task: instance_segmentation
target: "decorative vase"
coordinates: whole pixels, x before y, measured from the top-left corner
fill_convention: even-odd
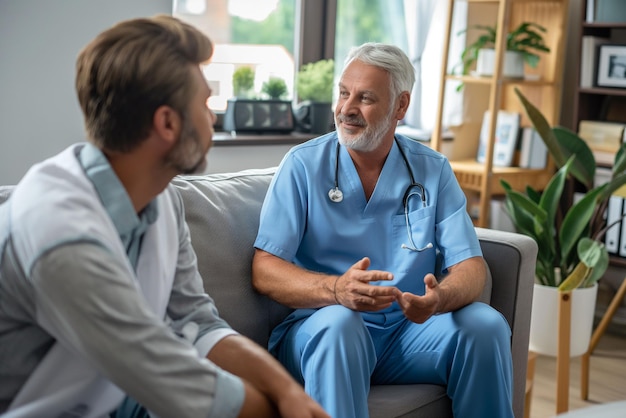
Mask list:
[[[523,56],[520,52],[514,51],[505,51],[504,61],[502,71],[503,77],[514,78],[524,78],[524,61]],[[493,75],[495,64],[495,49],[479,49],[476,65],[476,74],[483,76],[489,76]]]
[[[556,287],[546,286],[535,283],[534,288],[531,315],[529,350],[536,353],[551,356],[557,356],[558,314],[559,291]],[[592,332],[598,286],[594,284],[591,288],[578,288],[572,291],[571,316],[570,357],[576,357],[585,353],[588,348]]]

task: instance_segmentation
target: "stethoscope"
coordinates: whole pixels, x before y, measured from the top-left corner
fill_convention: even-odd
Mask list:
[[[415,244],[412,237],[410,224],[408,215],[409,199],[413,196],[419,196],[422,202],[422,206],[426,207],[427,204],[425,188],[422,184],[415,181],[412,171],[405,154],[395,137],[394,139],[405,165],[407,168],[411,181],[404,194],[403,199],[403,204],[408,238],[411,245],[402,244],[401,248],[413,251],[420,252],[424,251],[433,247],[431,242],[427,243],[424,247],[418,248]],[[340,145],[337,141],[336,150],[335,172],[334,179],[334,187],[329,190],[328,194],[330,201],[337,203],[343,201],[343,193],[339,188],[338,181],[339,159]]]

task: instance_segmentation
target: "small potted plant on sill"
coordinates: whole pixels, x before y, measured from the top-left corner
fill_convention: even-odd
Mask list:
[[[298,97],[301,101],[295,111],[295,116],[298,122],[299,130],[312,133],[328,133],[332,128],[332,97],[334,85],[334,60],[328,59],[326,60],[321,60],[303,65],[296,77],[296,88]]]
[[[545,28],[533,22],[522,22],[519,26],[506,35],[506,41],[505,54],[502,73],[504,77],[519,78],[524,78],[524,63],[533,68],[537,67],[540,57],[537,52],[550,52],[549,48],[545,43],[542,34],[546,32]],[[476,74],[485,76],[493,74],[495,59],[496,26],[476,25],[458,32],[458,35],[465,33],[472,29],[478,29],[485,32],[463,50],[461,57],[462,74],[467,75],[475,62],[476,64]]]
[[[233,91],[235,97],[244,98],[251,98],[254,85],[255,72],[253,68],[248,66],[241,66],[235,70],[232,77]]]
[[[586,142],[575,133],[560,126],[551,127],[537,108],[516,88],[516,92],[533,126],[545,143],[558,169],[542,193],[527,185],[525,193],[513,190],[506,181],[500,180],[505,192],[505,207],[517,231],[533,238],[539,244],[535,275],[536,279],[531,316],[530,350],[541,354],[556,355],[558,291],[572,291],[572,335],[571,356],[586,353],[592,330],[598,281],[607,269],[609,262],[608,252],[603,242],[605,232],[614,225],[607,225],[604,216],[611,195],[626,183],[626,143],[616,153],[610,181],[594,185],[596,163],[592,152]],[[562,213],[561,203],[566,189],[565,184],[570,176],[580,182],[587,190],[584,196]]]
[[[267,81],[263,83],[262,88],[262,93],[266,94],[270,99],[275,100],[280,100],[286,95],[287,91],[287,86],[283,78],[275,77],[271,76]]]

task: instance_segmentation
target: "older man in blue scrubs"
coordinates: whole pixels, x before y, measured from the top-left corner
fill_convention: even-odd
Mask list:
[[[339,418],[368,417],[367,400],[370,384],[428,383],[446,385],[456,417],[512,417],[512,368],[509,326],[501,314],[486,304],[476,302],[486,282],[486,268],[473,226],[466,210],[466,200],[444,155],[394,132],[407,110],[415,77],[412,65],[402,50],[390,45],[367,43],[351,50],[341,76],[335,114],[336,131],[296,146],[285,156],[273,180],[263,206],[253,265],[253,286],[262,293],[296,310],[273,330],[269,348],[331,416]],[[442,253],[444,281],[438,282],[435,276],[436,252]]]

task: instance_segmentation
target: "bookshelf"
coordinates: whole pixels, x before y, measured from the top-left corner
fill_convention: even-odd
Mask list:
[[[513,89],[518,88],[544,114],[550,124],[555,124],[560,115],[565,35],[568,14],[569,0],[448,0],[448,12],[445,31],[442,70],[437,113],[431,146],[437,150],[441,149],[441,133],[446,127],[442,126],[445,93],[447,88],[451,88],[449,81],[454,80],[462,81],[466,91],[464,121],[457,131],[462,137],[478,136],[476,120],[481,120],[485,111],[489,109],[491,117],[488,126],[488,140],[486,146],[484,163],[478,163],[475,158],[450,161],[459,183],[468,196],[478,196],[478,212],[474,222],[476,226],[489,227],[489,210],[492,197],[504,193],[499,180],[504,179],[516,189],[522,191],[529,184],[539,191],[546,186],[554,171],[554,164],[550,160],[544,169],[528,169],[517,167],[494,167],[493,160],[497,111],[501,109],[521,113],[521,127],[531,126]],[[495,64],[492,76],[462,76],[447,74],[448,62],[457,62],[460,58],[449,56],[452,22],[455,4],[461,1],[468,2],[468,27],[475,23],[476,19],[490,19],[481,24],[496,24]],[[544,40],[550,49],[550,53],[543,53],[536,68],[525,67],[525,79],[503,78],[503,61],[506,33],[523,22],[534,22],[546,28],[547,32],[543,34]]]
[[[623,8],[623,0],[581,0],[580,5],[581,9],[577,15],[578,21],[574,22],[578,27],[576,43],[579,52],[578,59],[571,65],[576,71],[576,82],[572,110],[572,125],[568,127],[578,133],[582,121],[616,122],[626,124],[626,88],[612,88],[597,85],[598,49],[599,45],[626,45],[626,13]],[[626,258],[618,255],[611,255],[611,265],[618,268],[626,268]],[[614,155],[600,160],[596,155],[598,166],[607,168],[611,168]],[[619,12],[607,14],[611,4],[619,8]]]
[[[579,36],[577,40],[580,59],[574,67],[577,72],[573,109],[572,125],[570,129],[577,131],[581,120],[592,120],[618,122],[626,123],[626,88],[616,88],[600,87],[596,85],[597,77],[597,45],[612,44],[626,45],[626,12],[623,16],[615,15],[615,19],[625,19],[621,21],[605,21],[596,19],[605,19],[602,14],[593,16],[597,7],[612,2],[604,0],[582,0],[580,5],[582,9],[579,15],[581,20],[577,22],[580,27]],[[613,0],[613,3],[618,3],[623,8],[623,2]]]

